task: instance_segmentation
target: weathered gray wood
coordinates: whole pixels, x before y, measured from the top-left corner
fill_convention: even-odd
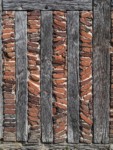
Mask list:
[[[16,103],[17,109],[16,107],[17,113],[17,141],[27,141],[27,109],[28,99],[27,82],[27,12],[25,11],[17,11],[15,15],[15,24],[16,42],[16,86],[16,97],[17,105]]]
[[[3,64],[2,59],[2,41],[1,37],[2,33],[2,0],[0,0],[0,140],[3,136],[3,102],[2,89],[2,62]]]
[[[47,150],[67,150],[65,149],[69,150],[67,149],[72,150],[111,150],[113,149],[113,145],[111,144],[112,145],[108,144],[70,144],[66,143],[50,144],[43,144],[43,143],[36,145],[38,144],[31,144],[27,143],[22,145],[23,144],[17,143],[13,143],[15,142],[11,143],[6,142],[1,144],[0,145],[0,149],[4,150],[8,149],[7,150],[15,149],[14,150],[20,149],[25,150],[44,150],[42,149]]]
[[[110,0],[94,0],[94,30],[93,37],[94,35],[93,42],[93,91],[94,113],[94,143],[108,143],[109,141],[109,109],[110,89],[110,56],[109,52],[110,40]]]
[[[67,24],[68,34],[67,32],[68,38],[68,142],[71,143],[79,143],[79,12],[77,11],[68,11],[67,14]]]
[[[3,0],[3,10],[36,10],[34,9],[43,10],[92,10],[92,0],[70,0],[72,1],[68,0],[43,0],[45,1],[39,0],[31,0],[33,1],[29,0]]]
[[[111,5],[113,8],[113,0],[111,0]]]
[[[52,11],[42,11],[41,16],[42,20],[41,18],[41,114],[42,132],[42,142],[50,143],[53,142],[53,137],[52,120],[52,36],[53,32],[52,27]]]

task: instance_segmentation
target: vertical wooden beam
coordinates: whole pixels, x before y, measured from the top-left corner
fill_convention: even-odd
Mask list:
[[[71,143],[79,143],[79,12],[77,11],[68,11],[67,14],[67,19],[68,41],[68,142]]]
[[[94,30],[93,36],[94,34],[93,41],[93,90],[94,112],[94,143],[108,143],[109,141],[109,113],[110,85],[110,56],[109,52],[110,40],[110,0],[94,0]]]
[[[41,24],[41,113],[42,131],[42,142],[50,143],[53,142],[53,137],[52,120],[52,36],[53,32],[52,25],[53,24],[52,19],[52,11],[42,11],[41,14],[41,19],[42,17]]]
[[[28,98],[27,81],[27,12],[25,11],[17,11],[15,15],[15,23],[16,41],[16,84],[17,84],[16,89],[16,93],[17,109],[16,107],[17,113],[17,141],[27,141],[27,110]]]
[[[3,102],[2,89],[2,37],[1,39],[2,31],[2,0],[0,0],[0,140],[3,136]]]

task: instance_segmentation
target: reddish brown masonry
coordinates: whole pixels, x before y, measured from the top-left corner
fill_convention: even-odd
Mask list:
[[[53,61],[52,59],[53,70],[52,75],[53,97],[52,101],[53,101],[53,143],[67,143],[67,128],[68,124],[67,119],[67,78],[67,50],[67,15],[66,11],[53,11]],[[41,133],[40,110],[41,109],[40,102],[41,101],[40,96],[40,40],[41,16],[40,11],[28,11],[27,16],[27,21],[28,49],[28,54],[27,52],[28,60],[28,142],[34,143],[40,142],[41,137]],[[91,144],[93,141],[93,102],[92,95],[93,97],[92,88],[92,55],[93,51],[92,46],[92,23],[93,17],[91,11],[81,11],[80,14],[80,143],[84,143]],[[16,90],[15,73],[15,37],[15,33],[14,29],[15,21],[15,11],[4,11],[3,14],[2,24],[3,26],[2,34],[3,52],[3,86],[4,108],[3,141],[16,141],[16,95],[15,88]],[[113,107],[112,96],[112,91],[113,87],[112,80],[112,65],[113,57],[111,53],[111,92],[110,115],[110,141],[113,142],[113,116],[112,111]]]
[[[53,105],[53,117],[54,123],[53,121],[54,133],[54,143],[66,142],[67,136],[67,44],[66,25],[66,12],[60,11],[54,11],[53,14],[53,96],[54,100]]]
[[[92,143],[92,131],[93,119],[92,115],[93,111],[92,96],[92,12],[90,11],[85,11],[80,13],[80,118],[81,116],[80,123],[80,132],[81,130],[80,138],[80,142],[87,143]]]
[[[27,13],[28,21],[28,75],[29,73],[28,80],[28,118],[29,132],[28,141],[31,142],[39,142],[41,129],[40,124],[40,12],[38,11],[30,11]]]
[[[15,88],[16,84],[15,79],[15,42],[14,25],[14,18],[15,12],[13,11],[4,11],[3,14],[3,20],[2,24],[3,28],[2,33],[3,51],[3,88],[4,106],[4,131],[3,135],[4,141],[16,141],[16,99]]]

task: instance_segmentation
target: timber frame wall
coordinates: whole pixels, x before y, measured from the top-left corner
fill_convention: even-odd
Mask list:
[[[53,144],[57,144],[62,143],[67,145],[72,144],[89,144],[109,144],[113,142],[113,70],[113,42],[112,38],[113,18],[112,5],[113,7],[113,1],[107,0],[44,0],[0,0],[0,140],[6,142],[21,142],[39,144]]]

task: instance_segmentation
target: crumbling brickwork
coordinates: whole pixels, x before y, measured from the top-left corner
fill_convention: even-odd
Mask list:
[[[93,112],[92,93],[92,12],[90,11],[85,11],[80,13],[80,118],[81,116],[80,123],[80,127],[81,133],[80,142],[87,143],[92,143],[92,128],[93,120],[92,116]]]
[[[3,28],[2,33],[3,51],[3,89],[4,107],[4,119],[3,124],[4,128],[3,131],[4,131],[3,135],[4,141],[16,141],[16,95],[15,90],[16,86],[15,75],[15,41],[14,24],[14,15],[15,15],[14,11],[4,11],[3,14],[3,20],[2,24]]]

